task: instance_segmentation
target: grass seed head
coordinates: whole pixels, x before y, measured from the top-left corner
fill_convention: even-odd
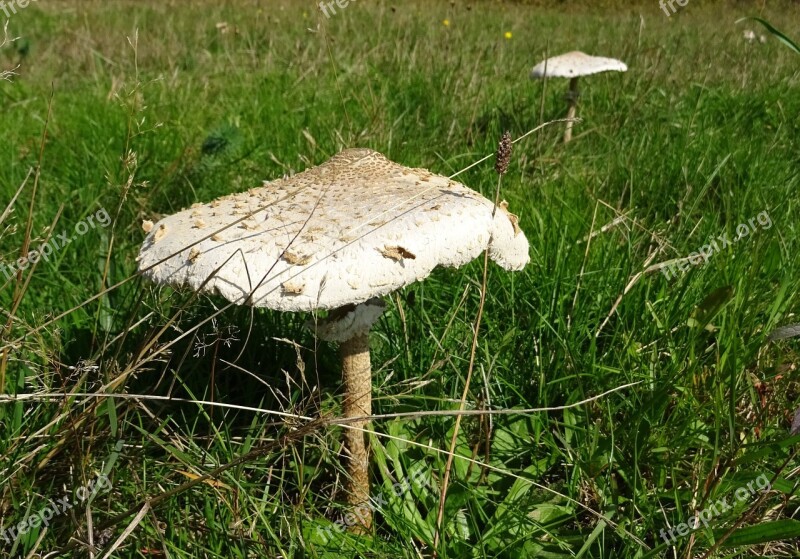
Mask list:
[[[506,173],[508,169],[513,149],[512,139],[510,133],[506,130],[502,136],[497,149],[496,156],[495,170],[500,176]]]

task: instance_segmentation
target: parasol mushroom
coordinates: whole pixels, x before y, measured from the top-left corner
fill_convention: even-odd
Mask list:
[[[567,94],[568,108],[567,119],[574,119],[577,112],[577,104],[579,96],[578,81],[580,77],[610,71],[627,72],[626,64],[618,60],[610,58],[591,56],[579,51],[575,51],[553,57],[545,60],[534,67],[531,72],[531,78],[540,79],[553,77],[562,78],[570,78],[569,90]],[[572,134],[573,120],[569,120],[566,124],[564,139],[565,144],[571,140]]]
[[[349,426],[344,432],[348,476],[346,501],[354,507],[361,507],[363,528],[370,527],[368,456],[364,434],[366,419],[371,413],[371,376],[369,330],[383,312],[382,296],[427,277],[437,266],[460,267],[488,250],[489,256],[506,270],[520,270],[529,262],[528,241],[503,202],[493,214],[494,204],[466,186],[423,169],[406,168],[369,149],[347,149],[321,165],[250,190],[186,209],[152,224],[138,256],[140,272],[154,282],[219,294],[233,303],[286,311],[330,310],[326,319],[312,324],[321,339],[340,343],[344,389],[343,414]]]

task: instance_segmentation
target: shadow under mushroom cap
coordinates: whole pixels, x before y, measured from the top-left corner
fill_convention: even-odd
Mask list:
[[[422,169],[406,168],[369,149],[349,149],[302,173],[205,204],[199,204],[156,222],[144,242],[137,260],[144,276],[156,282],[217,293],[232,302],[288,311],[331,309],[381,296],[427,277],[436,266],[459,267],[478,257],[488,247],[490,258],[507,270],[521,270],[529,261],[529,243],[518,227],[516,217],[501,204],[492,220],[493,203],[464,185]]]

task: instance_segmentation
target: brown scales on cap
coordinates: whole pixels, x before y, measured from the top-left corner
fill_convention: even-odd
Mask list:
[[[427,277],[437,266],[463,266],[488,248],[490,258],[508,270],[520,270],[529,259],[527,242],[502,213],[493,214],[493,203],[462,184],[424,169],[406,168],[369,149],[350,149],[305,172],[169,216],[154,225],[140,252],[139,265],[145,275],[155,281],[218,293],[232,302],[289,311],[328,310],[382,296]],[[200,254],[193,262],[173,256],[195,246]],[[282,284],[305,284],[305,291],[287,296]]]

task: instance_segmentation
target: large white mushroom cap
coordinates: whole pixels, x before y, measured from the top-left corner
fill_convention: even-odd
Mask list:
[[[575,51],[550,58],[536,65],[531,72],[531,78],[557,77],[562,78],[572,78],[610,71],[627,72],[627,65],[621,61],[610,58],[591,56],[579,51]]]
[[[473,260],[488,248],[490,258],[507,270],[520,270],[529,262],[528,241],[517,225],[517,218],[501,204],[492,218],[493,203],[464,185],[422,169],[407,168],[386,159],[383,155],[369,149],[349,149],[338,154],[327,162],[291,177],[266,183],[261,187],[195,206],[156,222],[143,243],[138,259],[140,272],[154,282],[218,293],[232,302],[287,311],[332,309],[369,300],[425,278],[438,266],[458,267]]]

